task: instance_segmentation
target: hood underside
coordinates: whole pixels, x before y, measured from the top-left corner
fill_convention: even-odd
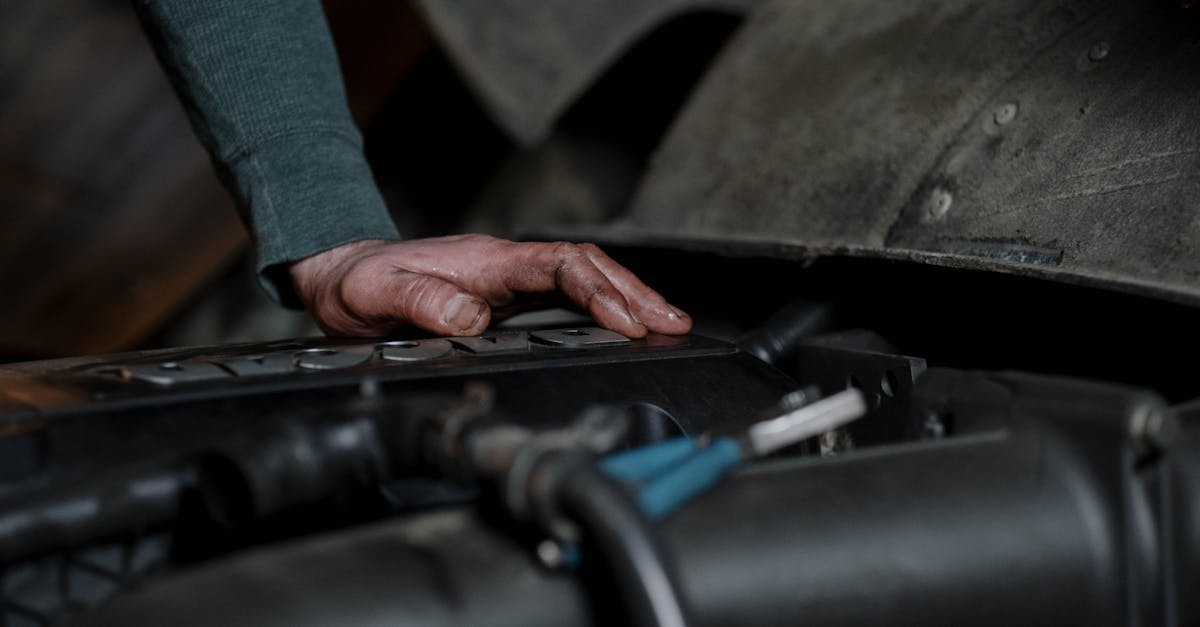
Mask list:
[[[1200,305],[1200,122],[1200,31],[1193,10],[1166,3],[1105,0],[992,2],[983,0],[901,3],[849,0],[833,3],[774,1],[757,11],[722,54],[660,147],[630,210],[614,224],[587,236],[609,242],[642,243],[796,257],[839,255],[871,256],[1033,275],[1138,292]]]

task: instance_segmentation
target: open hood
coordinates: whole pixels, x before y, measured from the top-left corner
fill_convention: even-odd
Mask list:
[[[891,258],[1041,276],[1144,293],[1193,304],[1200,303],[1200,111],[1200,26],[1196,9],[1165,2],[988,0],[882,3],[872,0],[845,0],[837,3],[777,1],[761,6],[724,51],[664,141],[628,214],[605,231],[587,235],[611,242],[651,243],[781,256],[814,257],[834,254]]]

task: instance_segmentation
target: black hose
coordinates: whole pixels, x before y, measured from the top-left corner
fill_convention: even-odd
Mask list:
[[[190,467],[177,463],[133,466],[76,483],[47,490],[36,496],[15,495],[0,502],[0,565],[104,541],[124,539],[164,527],[178,519],[181,501],[186,485],[192,481]]]
[[[800,299],[793,301],[775,313],[763,324],[745,333],[737,339],[736,343],[740,349],[768,363],[776,365],[796,351],[798,343],[805,338],[825,331],[831,326],[832,316],[832,307],[826,303],[814,302]]]
[[[611,573],[625,605],[631,625],[638,627],[685,627],[687,622],[677,580],[649,525],[633,500],[617,483],[591,464],[585,464],[564,477],[559,492],[559,503],[563,513],[581,528],[587,540],[601,553],[600,557]]]

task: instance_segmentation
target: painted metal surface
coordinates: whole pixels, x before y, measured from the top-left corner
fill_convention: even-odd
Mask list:
[[[798,258],[845,255],[881,257],[1024,274],[1121,289],[1200,304],[1200,143],[1200,90],[1200,28],[1195,9],[1164,2],[1125,3],[1114,0],[1017,1],[951,0],[900,3],[849,0],[833,3],[773,1],[759,9],[725,50],[660,149],[630,211],[608,230],[586,234],[594,239]]]

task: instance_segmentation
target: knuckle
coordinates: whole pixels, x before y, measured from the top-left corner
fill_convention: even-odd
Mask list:
[[[579,258],[585,254],[579,245],[569,242],[560,241],[552,244],[555,258],[561,262],[566,261],[568,262]]]
[[[568,242],[556,242],[552,244],[552,256],[556,276],[560,281],[567,278],[573,269],[579,267],[581,261],[586,260],[586,255],[578,245]]]
[[[463,242],[473,248],[481,250],[500,251],[507,247],[513,246],[513,242],[485,234],[474,233],[464,236]]]
[[[583,251],[590,256],[603,255],[604,253],[600,247],[593,243],[588,242],[584,243],[578,244],[578,247]]]
[[[436,294],[440,286],[431,277],[420,275],[414,275],[400,285],[396,295],[399,305],[406,307],[411,306],[419,306],[430,301]]]
[[[400,316],[406,321],[420,325],[439,324],[445,307],[461,291],[453,286],[434,277],[423,275],[411,275],[410,279],[397,291],[394,306]]]

